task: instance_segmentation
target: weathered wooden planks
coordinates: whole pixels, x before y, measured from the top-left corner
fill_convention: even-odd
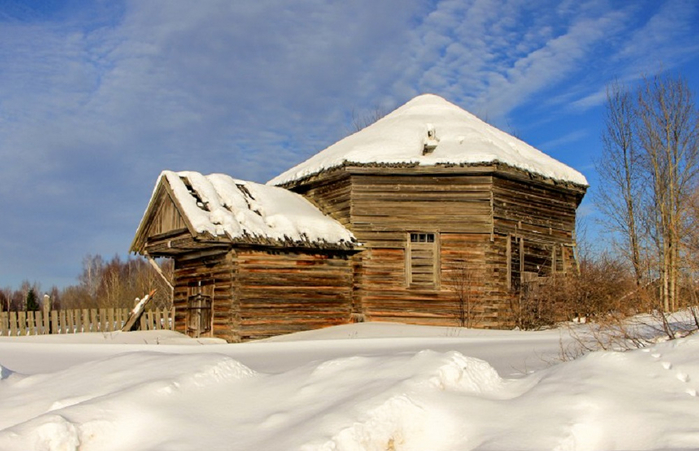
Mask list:
[[[349,322],[352,302],[352,260],[343,254],[321,253],[291,252],[279,255],[260,251],[239,252],[237,254],[238,285],[238,297],[239,333],[242,339],[247,340],[341,324]]]
[[[148,236],[138,238],[149,254],[175,257],[175,322],[177,330],[197,336],[216,336],[231,341],[242,341],[364,319],[450,326],[463,325],[466,313],[470,324],[485,327],[505,327],[512,324],[511,305],[527,275],[545,276],[574,267],[573,241],[576,209],[585,191],[584,187],[555,181],[501,164],[475,165],[344,165],[287,185],[351,230],[363,246],[354,250],[302,249],[290,243],[283,245],[243,239],[226,243],[192,235],[166,192],[162,192],[162,211],[147,219],[152,223]],[[434,235],[432,243],[410,241],[413,233]]]
[[[17,336],[78,333],[87,332],[111,332],[120,330],[128,317],[128,309],[75,309],[50,311],[48,322],[44,313],[40,312],[0,312],[0,336]],[[174,324],[174,310],[157,310],[147,311],[147,318],[142,323],[141,330],[148,330],[171,329]]]
[[[511,324],[510,303],[521,285],[520,280],[527,272],[536,271],[542,274],[569,268],[574,264],[572,248],[576,209],[585,191],[583,187],[542,178],[504,165],[497,164],[481,166],[348,165],[292,183],[288,187],[307,196],[329,214],[346,224],[365,247],[353,260],[353,314],[362,318],[430,324],[453,325],[461,314],[453,284],[444,281],[467,266],[469,272],[475,272],[469,284],[469,297],[478,297],[477,322],[484,327],[501,327]],[[410,232],[432,232],[439,237],[440,249],[436,255],[429,249],[412,246],[408,239]],[[336,187],[340,180],[343,188]]]

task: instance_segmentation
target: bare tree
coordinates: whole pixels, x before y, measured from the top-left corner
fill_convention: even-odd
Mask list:
[[[636,284],[641,286],[644,274],[642,258],[639,215],[641,211],[642,193],[640,160],[636,146],[634,129],[636,121],[634,101],[631,94],[616,82],[608,87],[605,117],[605,128],[602,135],[603,147],[601,158],[595,162],[597,171],[600,176],[600,189],[596,191],[597,203],[605,218],[604,223],[621,238],[617,249],[630,263],[634,272]]]
[[[134,258],[130,257],[123,261],[117,254],[107,262],[99,255],[87,255],[83,261],[83,273],[78,277],[79,285],[66,287],[60,294],[62,308],[132,308],[135,298],[140,298],[154,289],[158,290],[152,301],[158,308],[170,308],[172,304],[172,293],[168,283],[172,285],[173,266],[171,261],[166,260],[161,263],[160,269],[167,281],[149,264],[141,257]]]
[[[633,95],[615,83],[608,89],[605,122],[606,127],[602,137],[605,150],[597,166],[602,182],[598,194],[598,203],[604,215],[604,222],[619,238],[619,249],[633,267],[637,287],[658,286],[658,302],[655,307],[666,312],[678,308],[679,283],[687,267],[686,258],[687,252],[683,250],[689,222],[689,205],[692,193],[696,190],[699,165],[699,115],[694,103],[693,94],[683,79],[658,76],[646,79]]]
[[[357,132],[376,122],[385,116],[388,112],[386,109],[380,106],[376,106],[369,111],[358,112],[353,109],[351,113],[351,132]]]
[[[86,291],[88,296],[93,298],[96,296],[102,281],[101,280],[104,267],[104,261],[101,255],[94,255],[88,254],[83,259],[83,272],[79,277],[80,284]]]
[[[697,171],[699,167],[699,114],[695,106],[692,92],[682,78],[667,79],[658,76],[646,80],[638,93],[638,138],[643,150],[643,160],[652,192],[650,198],[652,228],[655,232],[658,250],[662,305],[665,311],[674,310],[677,306],[678,283],[681,269],[681,241],[683,228],[689,209],[690,196],[696,187]]]
[[[452,267],[447,269],[446,280],[446,284],[453,293],[456,299],[457,307],[457,316],[460,327],[465,327],[469,328],[474,327],[481,318],[482,314],[482,306],[479,300],[481,297],[480,291],[483,284],[484,277],[471,267],[465,259],[458,259]]]

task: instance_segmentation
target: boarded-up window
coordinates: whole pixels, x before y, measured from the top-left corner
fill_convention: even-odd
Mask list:
[[[536,282],[543,278],[548,277],[556,273],[567,272],[569,263],[568,258],[568,250],[561,245],[534,241],[523,237],[510,235],[507,242],[507,262],[508,288],[516,292],[520,291],[523,284]]]
[[[406,263],[407,285],[413,287],[418,287],[433,288],[438,286],[439,279],[438,275],[439,271],[439,252],[437,235],[433,233],[413,232],[408,234],[408,243],[406,253]]]

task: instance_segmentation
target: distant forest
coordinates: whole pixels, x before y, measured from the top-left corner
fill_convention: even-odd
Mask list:
[[[49,296],[52,309],[103,308],[132,308],[136,298],[141,298],[153,289],[157,290],[152,300],[154,308],[171,308],[171,289],[160,274],[152,266],[148,261],[140,257],[129,257],[125,260],[116,255],[110,260],[106,260],[100,255],[87,255],[83,260],[83,271],[78,277],[78,284],[61,289],[54,287],[47,291],[42,291],[40,283],[24,281],[18,289],[8,287],[0,289],[0,311],[14,311],[37,310],[42,307],[45,294]],[[171,260],[163,260],[158,264],[164,276],[171,283],[173,266]]]

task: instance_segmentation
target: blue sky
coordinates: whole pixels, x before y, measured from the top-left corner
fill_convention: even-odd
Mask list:
[[[595,191],[594,159],[599,156],[605,86],[615,78],[631,85],[660,71],[683,75],[695,93],[699,93],[699,3],[694,0],[580,1],[484,0],[452,1],[394,0],[340,2],[329,0],[210,0],[195,2],[188,0],[52,0],[25,2],[0,0],[0,287],[17,286],[25,279],[38,282],[45,288],[75,284],[85,254],[125,255],[161,169],[223,172],[238,178],[263,182],[349,134],[353,117],[378,109],[390,110],[423,92],[437,93],[586,174]],[[594,198],[588,194],[580,213],[594,217]]]

